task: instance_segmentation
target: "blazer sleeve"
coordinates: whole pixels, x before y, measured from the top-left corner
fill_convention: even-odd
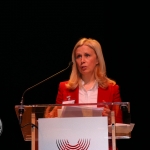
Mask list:
[[[114,104],[113,109],[115,113],[115,121],[118,123],[122,123],[123,122],[122,117],[122,112],[120,106],[121,105],[115,105]],[[118,85],[114,85],[113,88],[113,102],[122,102],[120,94],[120,90]]]

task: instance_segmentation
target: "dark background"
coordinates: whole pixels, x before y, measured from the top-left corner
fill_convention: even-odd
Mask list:
[[[131,121],[136,124],[137,123],[136,114],[137,110],[136,103],[138,99],[137,92],[138,88],[136,82],[135,75],[138,75],[134,66],[137,64],[137,59],[134,54],[135,47],[135,43],[133,39],[135,36],[135,26],[136,14],[131,4],[117,4],[104,1],[92,2],[88,1],[82,2],[77,2],[37,1],[26,1],[22,2],[16,1],[11,1],[5,3],[1,2],[1,8],[2,6],[0,17],[1,17],[0,40],[0,66],[1,70],[0,87],[0,118],[3,124],[3,131],[0,137],[0,144],[5,146],[0,148],[1,149],[5,149],[10,147],[13,149],[30,150],[30,142],[24,142],[17,118],[15,113],[14,106],[19,104],[24,90],[54,74],[67,67],[71,59],[72,50],[76,42],[83,37],[94,38],[101,43],[106,64],[108,77],[112,78],[119,84],[122,100],[131,104]],[[24,97],[24,104],[51,104],[55,103],[55,99],[59,82],[68,79],[70,74],[71,69],[70,69],[27,92]],[[132,133],[132,138],[128,140],[121,140],[118,142],[120,149],[133,149],[138,140],[137,125],[136,125]]]

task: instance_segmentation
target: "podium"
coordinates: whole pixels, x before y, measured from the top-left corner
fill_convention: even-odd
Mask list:
[[[131,133],[134,127],[134,123],[131,123],[130,108],[130,102],[119,102],[109,103],[105,102],[105,103],[68,104],[42,104],[28,105],[24,105],[24,111],[21,124],[21,129],[23,137],[25,141],[31,141],[31,150],[46,150],[51,149],[55,150],[60,149],[58,150],[69,149],[99,149],[108,150],[111,145],[112,150],[116,150],[116,139],[131,139]],[[104,116],[103,113],[104,107],[109,107],[110,111],[109,116]],[[19,111],[20,105],[16,105],[15,108],[17,118],[19,118]]]

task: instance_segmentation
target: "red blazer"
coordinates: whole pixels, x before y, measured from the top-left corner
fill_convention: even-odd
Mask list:
[[[111,83],[107,89],[103,89],[100,87],[98,87],[98,92],[97,103],[102,102],[103,102],[103,100],[106,102],[121,102],[120,91],[119,92],[119,87],[116,83],[116,85],[111,85]],[[79,87],[75,88],[77,89],[71,90],[67,89],[65,85],[68,82],[66,81],[64,82],[60,82],[58,90],[58,93],[56,99],[56,103],[58,104],[62,104],[63,101],[67,101],[69,99],[66,97],[70,96],[70,100],[75,100],[75,103],[79,103]],[[115,121],[119,123],[120,122],[121,124],[122,120],[122,115],[121,110],[119,105],[117,105],[112,108],[111,109],[115,111]]]

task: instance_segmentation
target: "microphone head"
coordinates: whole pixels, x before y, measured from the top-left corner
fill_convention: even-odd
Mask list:
[[[72,60],[70,63],[69,61],[69,66],[73,65],[73,64]]]

